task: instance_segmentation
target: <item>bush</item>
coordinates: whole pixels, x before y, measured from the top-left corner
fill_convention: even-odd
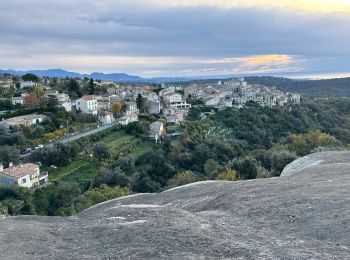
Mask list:
[[[198,176],[191,171],[186,171],[178,173],[168,181],[168,188],[185,185],[187,184],[196,182],[200,180]]]
[[[105,160],[110,158],[110,153],[108,148],[106,144],[100,143],[93,145],[93,153],[94,157],[98,159],[100,161]]]
[[[235,170],[228,167],[226,167],[221,171],[220,171],[216,178],[216,180],[227,181],[234,181],[238,180],[238,175],[236,171]]]

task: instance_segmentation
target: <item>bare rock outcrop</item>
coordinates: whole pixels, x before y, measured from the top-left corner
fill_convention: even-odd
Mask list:
[[[68,218],[31,216],[11,217],[0,220],[0,245],[1,259],[349,259],[350,251],[350,153],[325,153],[315,154],[302,159],[287,167],[283,177],[248,181],[230,182],[209,181],[188,185],[157,194],[141,194],[113,200],[94,206],[75,216]],[[303,163],[312,166],[304,168]]]

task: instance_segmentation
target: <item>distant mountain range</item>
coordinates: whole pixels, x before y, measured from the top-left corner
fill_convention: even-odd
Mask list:
[[[68,77],[72,78],[82,78],[86,77],[96,79],[116,81],[124,81],[122,82],[128,81],[132,82],[133,81],[141,81],[145,80],[137,76],[134,76],[123,73],[117,73],[107,74],[95,72],[90,74],[84,74],[73,72],[66,71],[61,69],[49,69],[47,70],[29,70],[25,71],[9,70],[0,70],[0,74],[8,73],[9,74],[20,76],[30,73],[34,74],[40,77],[51,77],[64,78]]]
[[[5,73],[13,75],[22,76],[29,73],[34,74],[40,77],[48,77],[67,78],[65,77],[74,78],[92,78],[96,80],[107,80],[121,82],[148,82],[152,83],[171,82],[180,82],[193,80],[210,79],[218,78],[221,79],[228,78],[232,78],[232,76],[219,76],[197,77],[164,77],[148,78],[144,78],[137,76],[130,75],[123,73],[111,73],[109,74],[94,72],[90,74],[85,74],[58,69],[36,70],[30,70],[22,71],[14,70],[8,69],[10,70],[0,70],[0,74],[5,74]]]
[[[28,70],[22,71],[9,69],[7,70],[0,70],[0,74],[5,74],[5,73],[18,76],[22,76],[29,73],[34,74],[40,77],[48,77],[67,78],[65,77],[74,78],[92,78],[96,80],[107,80],[119,82],[136,82],[159,83],[180,82],[200,80],[228,79],[233,77],[233,75],[226,75],[204,76],[182,77],[165,77],[143,78],[138,76],[130,75],[123,73],[112,73],[108,74],[104,73],[94,72],[90,74],[86,74],[68,71],[60,69],[34,70]]]

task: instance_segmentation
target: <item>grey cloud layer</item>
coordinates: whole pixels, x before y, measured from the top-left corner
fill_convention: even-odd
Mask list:
[[[154,4],[152,0],[148,1],[136,0],[63,1],[16,0],[14,1],[0,1],[0,59],[6,62],[2,66],[8,67],[17,65],[10,62],[22,62],[31,67],[30,59],[44,56],[49,57],[99,56],[186,57],[193,60],[238,57],[251,55],[282,54],[298,57],[303,67],[310,71],[350,70],[350,18],[344,15],[336,14],[319,15],[315,14],[303,14],[271,9],[223,9],[211,7],[161,7]],[[155,65],[148,69],[157,70],[167,69],[172,71],[189,69],[194,71],[197,65],[201,70],[232,70],[232,67],[226,67],[222,64],[199,65],[195,62],[180,63],[160,66]],[[96,69],[108,69],[99,64],[95,64]],[[52,64],[51,67],[64,66],[64,64]],[[135,66],[135,72],[143,69],[139,66]],[[50,62],[46,61],[42,65],[49,66]],[[40,66],[37,60],[33,65]],[[132,72],[131,64],[127,69]]]

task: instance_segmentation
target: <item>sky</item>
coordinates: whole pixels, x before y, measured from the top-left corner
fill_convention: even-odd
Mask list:
[[[175,76],[252,75],[280,75],[292,77],[338,77],[350,75],[350,0],[161,0],[6,0],[0,0],[0,69],[14,69],[21,70],[58,68],[82,73],[101,72],[107,73],[120,72],[146,77]]]

